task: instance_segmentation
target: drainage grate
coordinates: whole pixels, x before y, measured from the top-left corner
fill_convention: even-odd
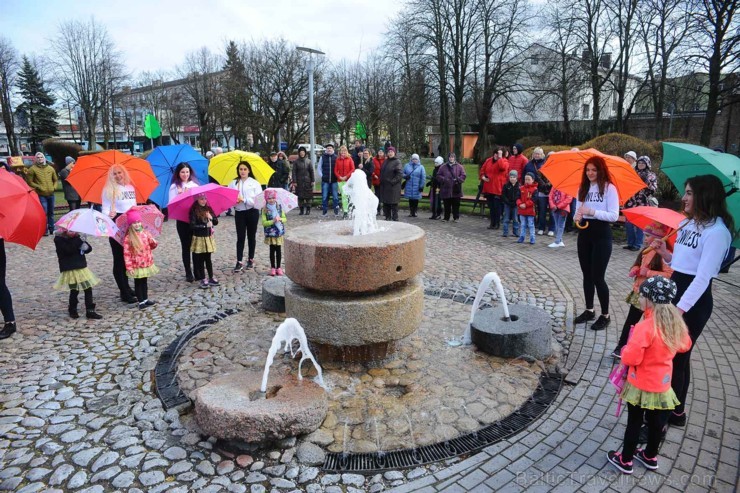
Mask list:
[[[409,468],[444,460],[475,451],[516,434],[538,419],[555,399],[561,387],[563,378],[561,374],[543,372],[540,377],[537,389],[524,404],[508,416],[479,430],[447,441],[415,448],[378,453],[328,453],[322,468],[327,471],[342,472],[374,473],[389,470]]]
[[[177,381],[177,363],[181,352],[190,340],[205,329],[228,316],[238,313],[239,309],[229,309],[208,319],[199,322],[182,333],[163,350],[154,369],[154,376],[155,392],[162,402],[164,409],[167,410],[190,402],[189,398],[182,392]]]

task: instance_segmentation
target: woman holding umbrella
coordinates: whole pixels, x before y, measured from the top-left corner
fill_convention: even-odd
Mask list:
[[[237,166],[237,177],[229,184],[229,188],[238,190],[237,204],[235,208],[235,224],[237,236],[236,252],[237,256],[237,262],[232,272],[236,273],[241,272],[245,267],[243,260],[243,255],[246,238],[248,245],[248,260],[245,268],[253,268],[256,243],[256,234],[260,213],[258,209],[254,207],[254,198],[262,192],[261,184],[252,177],[252,167],[247,161],[240,161]]]
[[[113,164],[108,171],[107,181],[102,192],[102,212],[115,220],[122,214],[126,213],[130,208],[136,205],[136,192],[127,169],[122,164]],[[109,241],[113,258],[113,275],[120,292],[120,299],[128,304],[136,302],[135,294],[128,283],[126,274],[123,245],[111,237]]]
[[[176,167],[169,190],[169,202],[187,190],[199,186],[196,181],[194,172],[189,163],[183,162]],[[191,265],[191,257],[190,248],[192,241],[192,231],[189,222],[177,220],[176,225],[178,235],[181,245],[181,252],[183,265],[185,269],[187,283],[194,281]]]
[[[713,306],[712,289],[712,279],[718,274],[732,239],[731,231],[735,231],[734,221],[728,210],[725,190],[720,180],[714,175],[702,175],[689,178],[685,183],[685,191],[682,201],[687,218],[678,232],[673,252],[668,249],[664,240],[655,240],[651,245],[656,251],[674,270],[671,278],[677,284],[678,290],[674,302],[683,315],[693,344],[689,351],[675,356],[673,362],[672,387],[680,403],[669,416],[669,424],[681,427],[686,423],[685,403],[690,379],[690,361],[691,351],[711,315]]]
[[[586,308],[575,320],[576,324],[584,323],[595,318],[594,305],[594,294],[597,292],[601,308],[601,315],[591,327],[592,330],[604,330],[609,324],[609,290],[605,279],[605,275],[612,251],[612,240],[611,223],[617,221],[619,214],[619,195],[603,157],[593,156],[586,160],[577,199],[577,207],[574,220],[577,223],[584,219],[588,220],[588,227],[580,231],[577,243],[578,257],[583,276],[583,285]]]

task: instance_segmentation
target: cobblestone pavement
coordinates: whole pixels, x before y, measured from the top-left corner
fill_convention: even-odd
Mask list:
[[[222,286],[203,291],[185,282],[181,272],[174,224],[168,222],[155,258],[162,272],[150,281],[150,296],[159,304],[142,312],[118,301],[111,273],[108,242],[94,239],[90,267],[104,282],[94,290],[102,321],[72,320],[66,316],[66,295],[50,290],[58,272],[51,238],[44,238],[35,252],[9,244],[8,282],[12,292],[20,331],[0,346],[0,490],[17,491],[263,491],[374,491],[486,491],[491,490],[584,491],[732,491],[737,481],[740,440],[740,401],[734,368],[738,367],[737,289],[715,282],[715,312],[695,351],[688,427],[670,430],[662,452],[660,470],[646,474],[638,465],[634,477],[619,476],[605,465],[605,451],[619,446],[625,419],[614,418],[613,393],[606,381],[613,362],[607,355],[614,346],[626,306],[621,300],[630,287],[626,273],[634,254],[615,247],[608,274],[612,294],[614,323],[607,331],[596,332],[566,323],[564,349],[568,383],[547,413],[525,431],[465,459],[406,471],[391,471],[368,478],[355,474],[323,474],[315,467],[298,464],[291,440],[263,456],[233,455],[217,449],[212,440],[195,433],[191,415],[163,410],[151,387],[151,373],[160,351],[183,329],[226,308],[248,308],[258,301],[267,263],[267,247],[257,243],[257,271],[232,275],[234,235],[230,217],[217,228],[219,250],[213,261]],[[464,217],[457,224],[419,219],[411,220],[428,231],[426,283],[472,293],[483,274],[496,269],[518,298],[533,304],[552,304],[568,321],[582,304],[579,273],[572,234],[565,237],[567,248],[553,251],[546,247],[549,238],[539,237],[537,246],[517,245],[486,230],[482,217]],[[318,220],[314,215],[304,218],[291,213],[288,226]],[[740,276],[735,272],[722,278],[740,285]]]

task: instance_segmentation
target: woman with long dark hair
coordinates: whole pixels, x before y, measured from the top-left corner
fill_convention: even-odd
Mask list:
[[[187,190],[198,186],[193,169],[188,163],[184,162],[179,164],[176,168],[169,191],[169,201],[171,201],[179,195],[183,193]],[[191,255],[190,248],[192,240],[192,231],[189,221],[176,220],[176,225],[177,231],[181,246],[181,254],[187,282],[193,282],[194,278],[191,263]]]
[[[256,243],[256,234],[260,213],[254,206],[254,198],[263,191],[258,181],[251,177],[252,173],[250,164],[244,160],[237,164],[237,176],[234,181],[230,183],[228,187],[238,191],[237,205],[235,207],[235,224],[237,236],[236,252],[237,260],[233,272],[237,273],[243,271],[245,267],[243,260],[245,238],[248,245],[248,259],[246,265],[246,269],[253,268]]]
[[[591,326],[591,330],[604,330],[609,324],[609,289],[605,279],[606,271],[612,251],[612,237],[611,224],[617,220],[619,215],[619,197],[604,159],[595,155],[586,161],[578,194],[574,221],[578,223],[582,220],[588,221],[588,226],[580,231],[577,242],[578,257],[583,277],[583,285],[586,308],[575,320],[576,325],[596,318],[594,308],[594,294],[598,295],[602,315]]]
[[[675,426],[685,426],[686,420],[685,406],[690,379],[690,356],[695,344],[711,315],[713,307],[712,280],[718,274],[735,232],[734,221],[727,208],[725,191],[720,180],[712,175],[703,175],[688,179],[685,184],[685,191],[682,201],[687,218],[678,233],[672,254],[662,239],[653,241],[652,246],[665,262],[669,263],[673,271],[672,279],[678,288],[674,303],[683,314],[693,344],[690,351],[675,355],[673,362],[672,387],[680,403],[669,416],[669,423]]]

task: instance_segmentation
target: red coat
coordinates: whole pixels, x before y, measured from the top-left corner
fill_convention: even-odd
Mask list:
[[[354,172],[355,168],[354,162],[350,155],[345,157],[337,157],[335,166],[334,173],[338,181],[345,181]],[[347,177],[345,180],[340,179],[344,176]]]
[[[666,346],[662,338],[654,328],[654,321],[651,314],[648,310],[643,320],[634,326],[633,331],[621,353],[621,362],[629,367],[627,381],[635,387],[643,391],[660,393],[666,391],[670,388],[673,369],[673,359],[676,353]],[[688,333],[686,333],[678,352],[685,352],[689,350],[692,344]]]
[[[374,156],[373,161],[374,167],[372,175],[372,184],[376,186],[380,186],[380,173],[383,165],[385,161],[385,158],[381,160]]]
[[[518,174],[518,180],[522,185],[524,182],[524,175],[523,171],[525,166],[529,161],[525,156],[521,154],[514,155],[510,155],[507,159],[509,164],[509,171],[516,170]]]
[[[517,201],[517,211],[519,215],[526,216],[535,216],[534,199],[537,194],[537,184],[534,183],[530,185],[522,185],[520,188],[521,193],[520,197]],[[519,207],[524,204],[524,208]]]
[[[556,209],[565,215],[567,215],[570,211],[570,207],[573,197],[558,190],[554,188],[550,191],[549,198],[549,203],[551,211]]]
[[[503,158],[494,161],[493,158],[488,158],[481,168],[479,179],[485,176],[489,181],[483,181],[483,185],[482,192],[487,195],[501,195],[502,193],[503,187],[507,180],[508,174],[508,161]]]

